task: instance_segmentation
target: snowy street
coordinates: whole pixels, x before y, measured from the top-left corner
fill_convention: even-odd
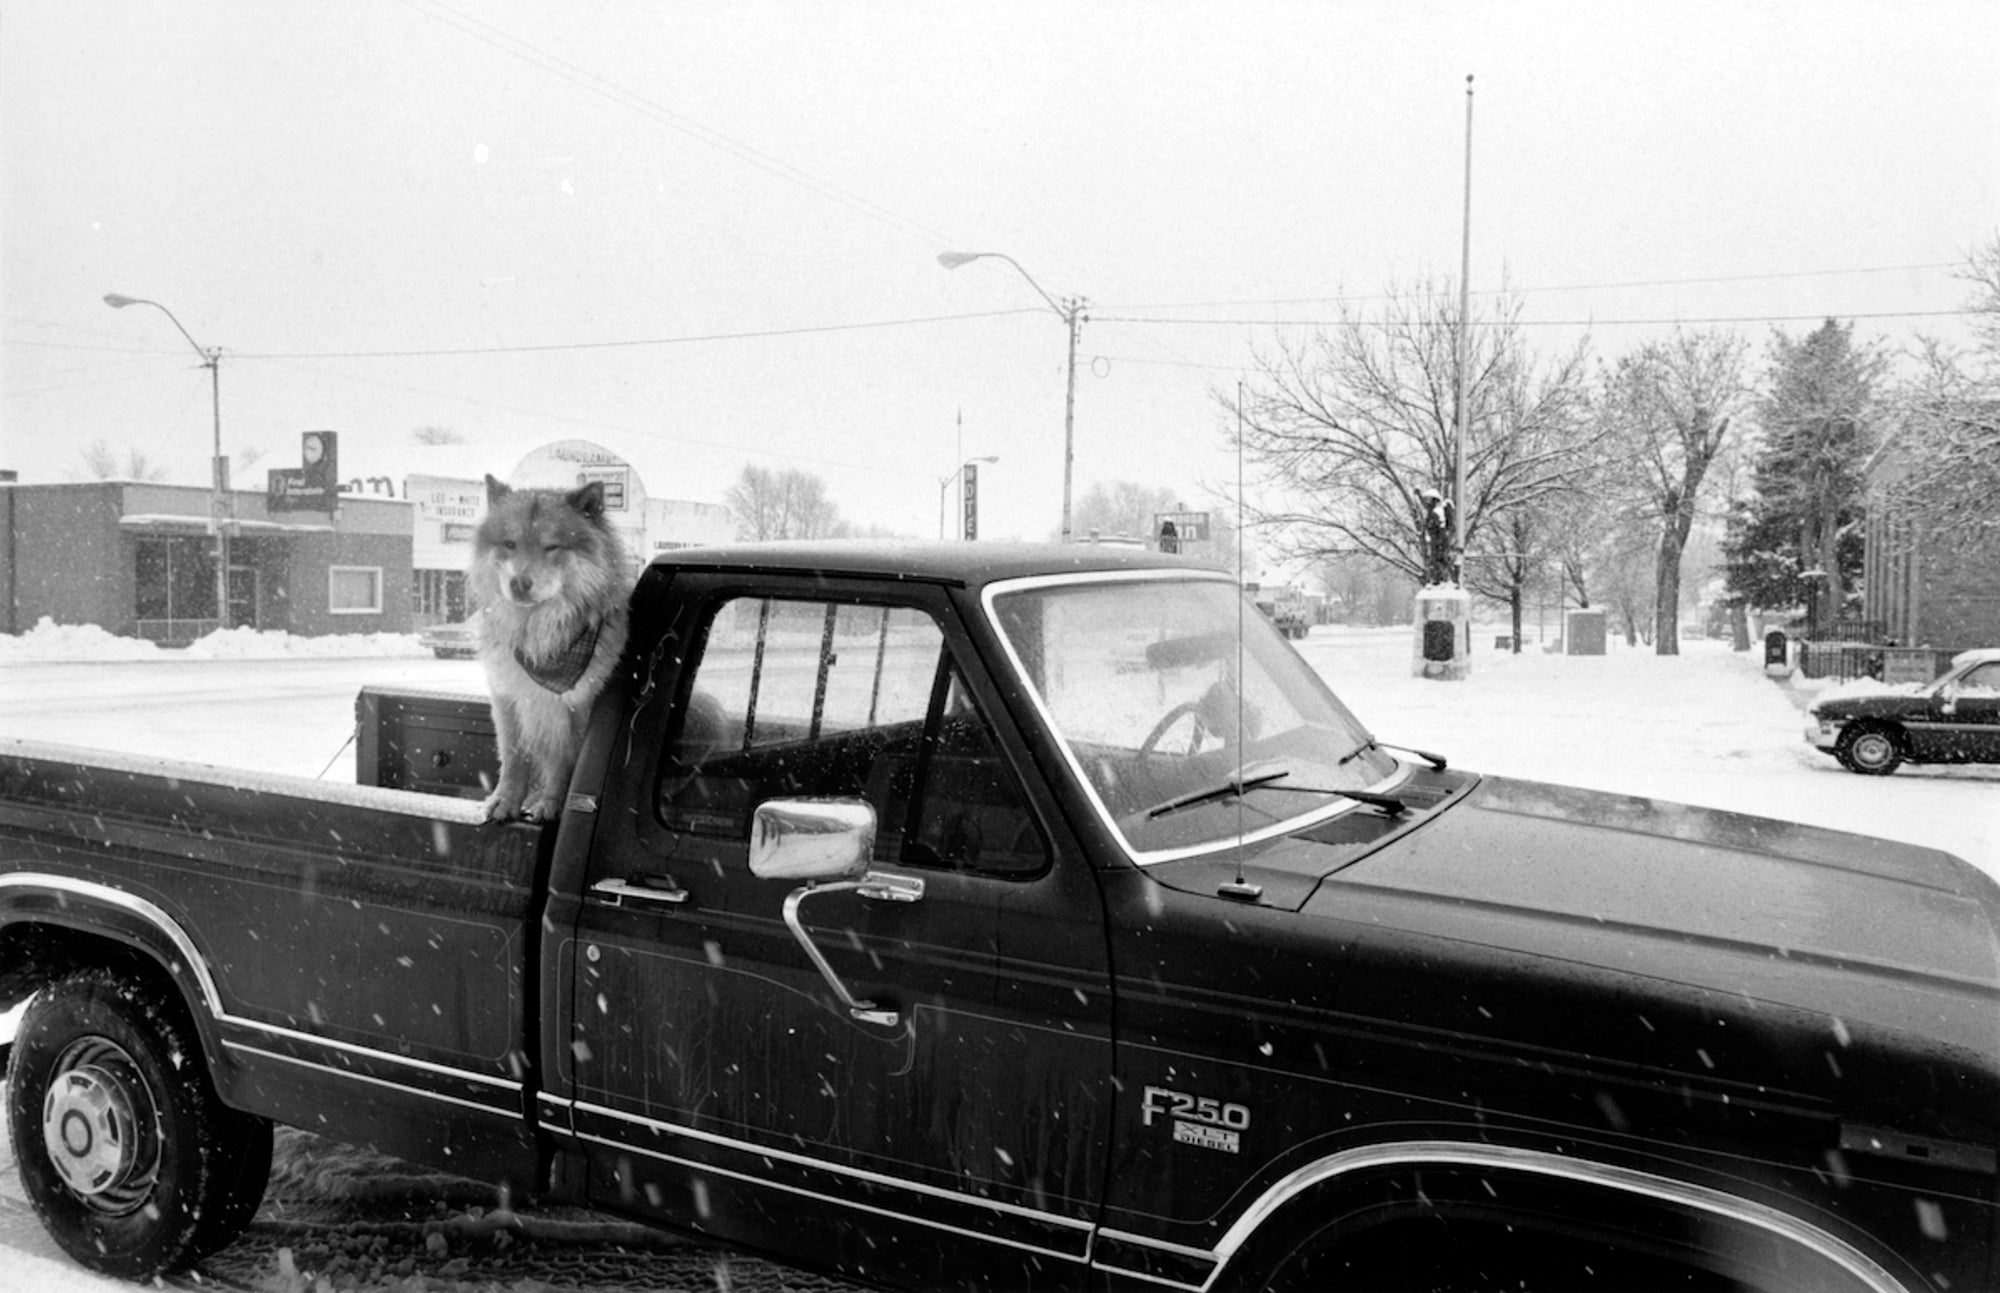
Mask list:
[[[1759,652],[1733,653],[1724,642],[1690,638],[1677,658],[1614,643],[1604,658],[1546,655],[1532,639],[1521,656],[1483,649],[1496,629],[1476,628],[1472,679],[1458,685],[1411,678],[1409,630],[1321,626],[1295,645],[1377,737],[1444,754],[1454,766],[1795,820],[1946,849],[2000,878],[2000,766],[1910,767],[1885,778],[1856,777],[1803,741],[1804,707],[1818,684],[1765,679]],[[38,659],[29,634],[21,650],[0,657],[0,735],[80,745],[352,782],[353,698],[364,684],[482,693],[477,662],[436,660],[406,645],[390,657],[253,658],[254,643],[239,656],[208,660],[161,652],[151,659],[74,658],[103,646],[65,644],[69,659]]]
[[[1796,678],[1782,684],[1763,677],[1760,652],[1733,653],[1724,641],[1686,639],[1680,657],[1661,657],[1614,642],[1604,658],[1545,655],[1531,639],[1521,656],[1477,649],[1492,641],[1492,628],[1475,629],[1472,679],[1459,685],[1409,677],[1410,633],[1402,629],[1349,631],[1322,627],[1297,646],[1379,738],[1445,754],[1454,766],[1792,820],[1945,849],[2000,879],[2000,764],[1903,768],[1888,778],[1857,777],[1803,741],[1804,707],[1824,685]]]

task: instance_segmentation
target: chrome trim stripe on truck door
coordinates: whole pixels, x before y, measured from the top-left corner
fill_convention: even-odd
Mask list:
[[[1090,1221],[833,1162],[770,1145],[640,1116],[599,1104],[544,1095],[543,1104],[568,1108],[576,1125],[566,1128],[550,1121],[545,1107],[539,1124],[544,1130],[704,1173],[712,1173],[790,1195],[1071,1262],[1087,1261],[1094,1231]],[[858,1183],[879,1191],[894,1191],[905,1195],[901,1208],[863,1202],[835,1187],[842,1182]],[[658,1137],[677,1138],[730,1156],[683,1154],[641,1144],[637,1130]],[[779,1163],[799,1174],[793,1181],[778,1180],[772,1169]],[[956,1215],[956,1221],[937,1216],[940,1207]]]

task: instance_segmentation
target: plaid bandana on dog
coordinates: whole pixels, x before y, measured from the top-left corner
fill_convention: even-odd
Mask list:
[[[591,661],[603,624],[601,620],[585,624],[560,652],[546,661],[536,662],[527,658],[518,646],[514,652],[514,660],[537,684],[554,693],[561,694],[573,689],[584,675]]]

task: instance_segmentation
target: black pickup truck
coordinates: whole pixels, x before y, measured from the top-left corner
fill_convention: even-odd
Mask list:
[[[138,1278],[200,1260],[241,1230],[264,1189],[273,1120],[507,1184],[517,1198],[577,1201],[862,1280],[912,1287],[1785,1289],[1955,1292],[2000,1287],[2000,887],[1951,855],[1807,826],[1481,775],[1376,740],[1222,573],[1139,552],[989,546],[766,546],[667,553],[638,582],[625,669],[599,702],[559,823],[482,825],[475,802],[381,786],[340,786],[18,742],[0,745],[0,1004],[34,993],[13,1053],[7,1109],[22,1179],[49,1231],[83,1265]],[[460,739],[404,714],[397,728],[438,786],[469,765]]]

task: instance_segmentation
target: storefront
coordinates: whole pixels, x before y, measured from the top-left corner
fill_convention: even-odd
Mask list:
[[[585,440],[564,440],[543,445],[524,455],[506,479],[510,487],[570,490],[595,481],[604,487],[606,520],[619,534],[636,568],[667,550],[733,541],[735,534],[734,516],[725,506],[650,496],[638,471],[614,451]],[[404,497],[414,510],[412,613],[416,627],[464,619],[469,610],[465,580],[477,528],[487,509],[485,480],[456,476],[412,473],[404,476]]]
[[[203,488],[97,481],[86,485],[0,485],[0,512],[7,524],[0,584],[9,591],[4,632],[23,633],[45,617],[64,624],[95,624],[117,634],[182,646],[223,624],[309,635],[361,632],[406,632],[411,629],[412,527],[410,503],[380,498],[344,498],[334,517],[305,513],[268,514],[265,495],[236,491],[229,497],[233,515],[219,539],[210,523],[211,493]],[[218,615],[218,597],[226,595],[226,616]],[[227,572],[219,593],[218,560]]]

